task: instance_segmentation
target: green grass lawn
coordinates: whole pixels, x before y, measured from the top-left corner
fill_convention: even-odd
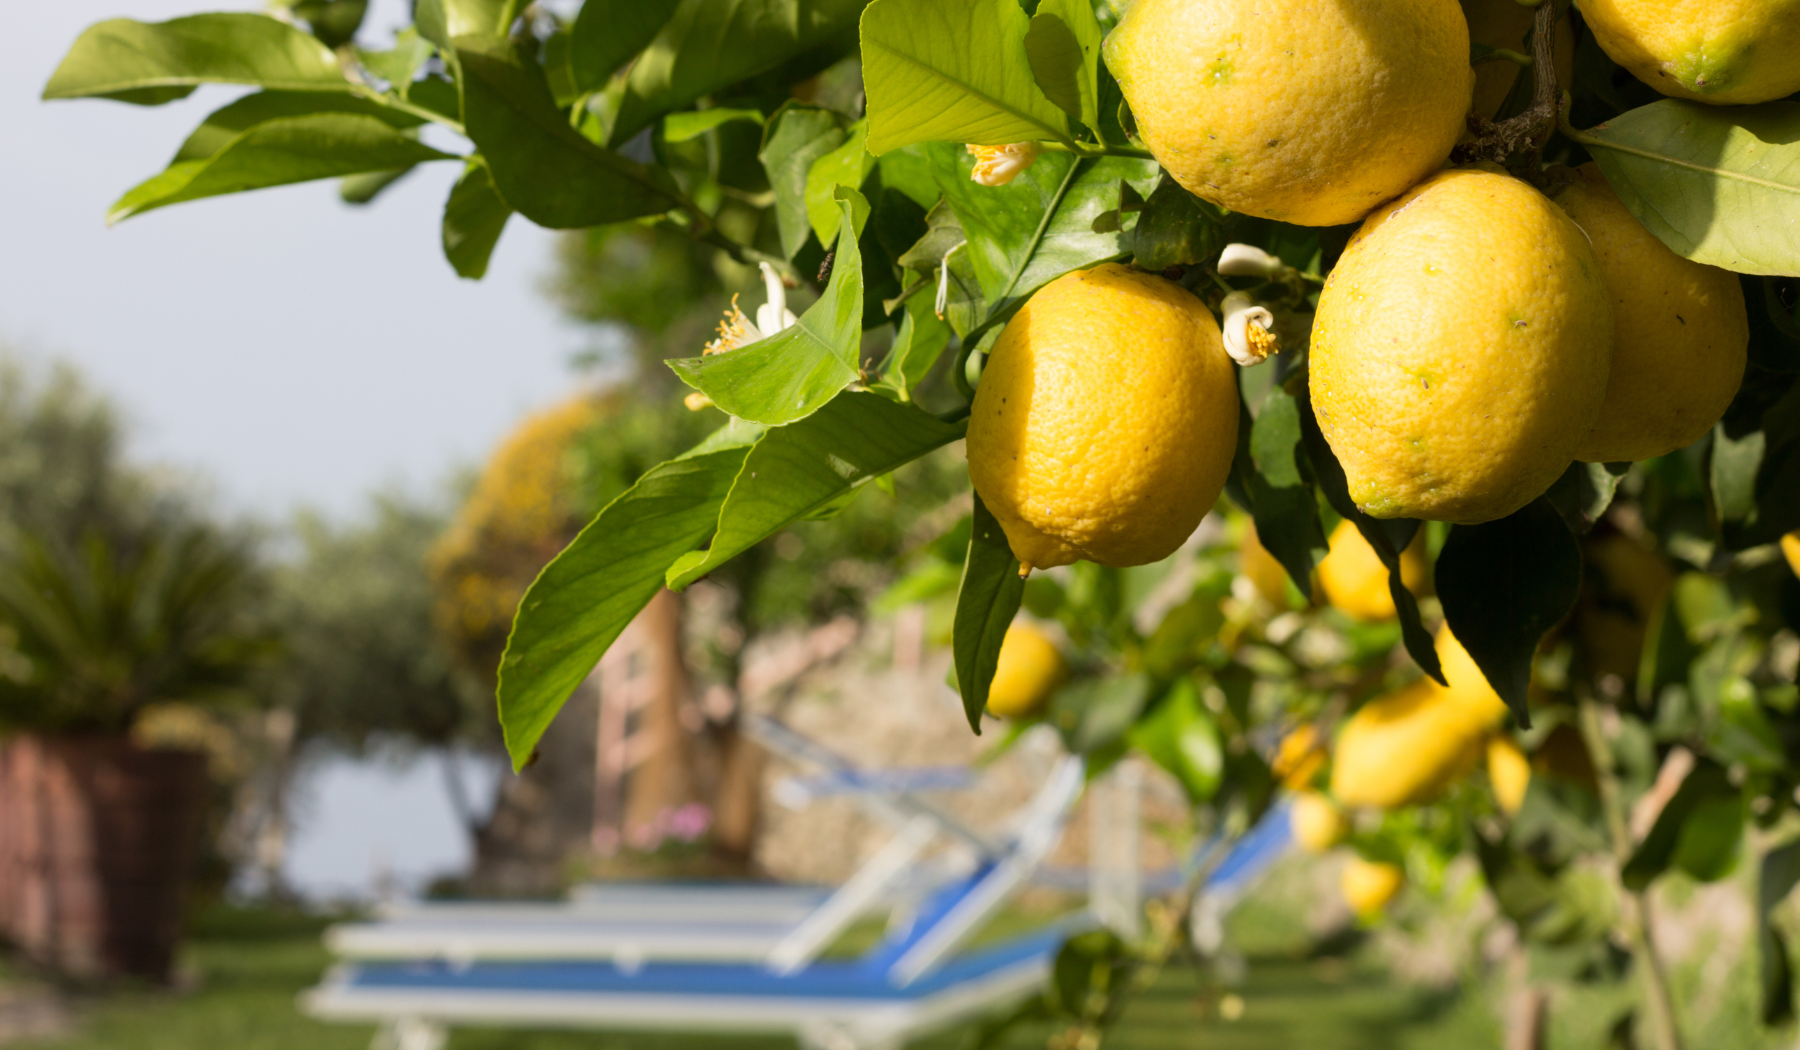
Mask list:
[[[1172,967],[1134,1001],[1105,1045],[1122,1050],[1201,1048],[1208,1050],[1438,1050],[1484,1050],[1500,1042],[1485,1008],[1469,996],[1437,995],[1396,986],[1377,969],[1354,962],[1310,961],[1295,952],[1253,955],[1245,983],[1234,991],[1245,1001],[1238,1020],[1222,1021],[1194,970]],[[367,1027],[325,1025],[300,1016],[295,1006],[295,994],[316,981],[329,961],[319,942],[320,921],[302,917],[218,910],[199,920],[184,963],[199,983],[188,992],[126,991],[77,1000],[78,1032],[69,1039],[9,1045],[30,1050],[364,1050],[373,1034]],[[502,1030],[461,1030],[451,1039],[451,1050],[773,1050],[793,1046],[788,1040]],[[1004,1045],[1021,1050],[1044,1046],[1045,1029],[1019,1028]],[[965,1035],[952,1032],[922,1044],[930,1050],[955,1050]]]

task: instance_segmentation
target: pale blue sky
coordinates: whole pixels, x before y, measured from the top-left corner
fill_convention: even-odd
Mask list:
[[[104,210],[121,192],[160,169],[191,128],[236,92],[205,87],[184,102],[148,109],[101,101],[39,102],[38,92],[70,43],[87,24],[110,16],[157,20],[205,10],[259,8],[253,0],[57,0],[51,3],[13,3],[0,51],[0,321],[0,342],[76,360],[127,410],[138,455],[208,474],[225,506],[275,517],[304,502],[341,515],[359,507],[364,493],[390,479],[423,489],[458,464],[477,460],[524,412],[572,387],[566,358],[585,341],[536,290],[550,268],[552,235],[514,217],[483,282],[460,281],[441,258],[438,229],[442,203],[457,172],[454,163],[422,167],[368,209],[341,205],[333,183],[312,184],[179,205],[106,228]],[[405,0],[376,0],[365,33],[383,41],[403,16]]]

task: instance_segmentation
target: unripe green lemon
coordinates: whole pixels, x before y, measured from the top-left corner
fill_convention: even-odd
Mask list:
[[[999,718],[1028,717],[1039,712],[1066,675],[1067,664],[1058,646],[1042,629],[1025,622],[1014,622],[1005,634],[988,696],[987,710]]]
[[[1612,301],[1615,327],[1614,355],[1605,401],[1592,431],[1577,449],[1576,458],[1586,462],[1638,461],[1660,456],[1684,447],[1703,437],[1726,411],[1741,384],[1747,360],[1749,321],[1741,285],[1734,273],[1681,258],[1647,230],[1617,198],[1596,165],[1590,162],[1575,172],[1575,181],[1556,196],[1556,202],[1589,236]]]
[[[1328,553],[1317,567],[1319,583],[1329,603],[1361,622],[1375,622],[1395,618],[1397,612],[1389,586],[1389,572],[1379,556],[1350,519],[1340,521],[1330,537]],[[1426,557],[1424,529],[1420,529],[1412,542],[1401,554],[1400,564],[1402,581],[1416,596],[1426,593],[1430,568]]]
[[[1156,562],[1180,547],[1219,498],[1235,452],[1239,405],[1234,369],[1213,316],[1199,299],[1175,283],[1116,264],[1066,274],[1037,291],[1009,322],[992,350],[972,404],[966,446],[973,487],[1001,525],[1024,570],[1068,564],[1081,558],[1112,567]]]
[[[1473,86],[1467,25],[1455,0],[1135,0],[1103,46],[1107,66],[1116,77],[1145,143],[1167,171],[1191,193],[1239,212],[1305,225],[1336,225],[1355,221],[1441,165],[1462,132]]]
[[[1320,296],[1310,350],[1310,392],[1319,425],[1345,470],[1351,499],[1374,518],[1412,517],[1472,525],[1510,515],[1545,491],[1567,468],[1599,416],[1610,367],[1614,323],[1606,287],[1586,235],[1553,203],[1524,181],[1480,169],[1440,172],[1370,216],[1351,240]]]
[[[1365,918],[1372,918],[1380,913],[1405,884],[1404,870],[1394,864],[1369,861],[1359,857],[1351,857],[1341,873],[1341,889],[1347,904],[1356,914]]]
[[[1339,807],[1322,793],[1308,791],[1295,796],[1290,809],[1290,827],[1295,842],[1304,850],[1314,853],[1324,853],[1343,839],[1349,831],[1349,822]]]
[[[1666,95],[1717,104],[1750,104],[1782,98],[1800,89],[1800,0],[1582,0],[1580,7],[1587,25],[1606,54],[1645,83]]]

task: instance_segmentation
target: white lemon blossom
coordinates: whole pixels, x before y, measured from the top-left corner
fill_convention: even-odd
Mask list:
[[[1281,260],[1254,246],[1240,243],[1232,243],[1224,248],[1217,266],[1218,273],[1225,276],[1246,276],[1273,277],[1286,267]]]
[[[757,308],[754,322],[738,307],[738,296],[734,295],[731,303],[717,327],[717,336],[703,347],[702,356],[728,352],[769,337],[796,324],[797,317],[786,305],[786,290],[781,278],[767,262],[759,264],[768,300]],[[684,402],[689,409],[697,411],[712,404],[711,399],[697,391],[685,397]]]
[[[993,187],[1004,186],[1030,167],[1040,152],[1038,145],[1032,141],[996,146],[981,146],[970,144],[966,146],[968,152],[976,158],[971,175],[972,180],[982,185]]]
[[[1272,331],[1274,317],[1270,311],[1256,304],[1246,292],[1233,292],[1225,297],[1221,306],[1224,318],[1223,331],[1225,349],[1234,361],[1243,366],[1258,364],[1280,348]]]

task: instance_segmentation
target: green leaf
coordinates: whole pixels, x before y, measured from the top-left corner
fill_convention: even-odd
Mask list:
[[[214,156],[239,135],[257,125],[274,119],[329,113],[358,114],[373,117],[397,129],[410,129],[423,124],[422,119],[356,96],[318,92],[264,91],[245,96],[213,112],[182,144],[170,163],[208,159]]]
[[[1164,174],[1147,200],[1137,223],[1133,247],[1136,266],[1157,272],[1175,266],[1192,266],[1211,260],[1219,254],[1229,239],[1225,224],[1226,211],[1189,193],[1171,178]]]
[[[384,171],[372,172],[346,176],[339,182],[339,198],[345,203],[359,206],[369,204],[387,189],[413,171],[411,166]]]
[[[973,496],[972,526],[968,551],[959,588],[953,627],[953,655],[958,686],[970,727],[978,734],[1004,635],[1018,611],[1025,587],[1019,565],[999,524],[977,494]]]
[[[1395,604],[1405,647],[1414,661],[1427,675],[1441,684],[1445,682],[1432,635],[1424,627],[1415,596],[1404,586],[1399,557],[1415,536],[1420,523],[1411,519],[1376,520],[1364,514],[1349,496],[1345,472],[1319,427],[1308,398],[1296,397],[1301,415],[1308,460],[1319,490],[1339,515],[1352,521],[1388,569],[1390,594]],[[1302,588],[1302,594],[1311,593],[1309,584]]]
[[[1301,411],[1296,399],[1279,386],[1269,388],[1260,412],[1250,426],[1246,479],[1258,539],[1285,568],[1303,595],[1312,593],[1312,573],[1328,549],[1319,515],[1306,455]]]
[[[819,410],[859,375],[863,303],[862,268],[853,211],[862,196],[851,189],[840,201],[844,223],[838,239],[832,277],[824,294],[788,329],[741,348],[696,358],[670,360],[668,364],[684,382],[709,396],[716,405],[737,418],[770,425],[788,424]]]
[[[967,424],[950,425],[927,413],[870,392],[844,392],[804,420],[769,430],[751,451],[721,511],[718,531],[708,549],[687,554],[670,568],[666,583],[671,589],[682,590],[743,551],[794,522],[806,519],[859,490],[863,484],[962,437]]]
[[[808,175],[815,162],[838,148],[846,138],[845,117],[831,110],[792,101],[785,103],[768,119],[759,155],[775,197],[777,225],[784,256],[790,260],[804,247],[811,229],[807,205]]]
[[[661,588],[668,567],[714,532],[718,514],[747,455],[755,431],[733,426],[679,459],[654,467],[608,506],[539,574],[519,606],[499,671],[498,712],[514,770],[523,768],[558,711],[627,625]]]
[[[1590,151],[1620,200],[1656,236],[1681,256],[1741,273],[1800,276],[1800,102],[1772,102],[1750,107],[1720,107],[1671,98],[1623,114],[1574,137]]]
[[[1128,731],[1127,738],[1130,743],[1174,776],[1184,787],[1191,803],[1202,803],[1212,798],[1220,787],[1224,766],[1223,742],[1216,723],[1204,707],[1197,687],[1192,679],[1184,677],[1176,683],[1166,698]]]
[[[1718,818],[1721,814],[1715,803],[1723,801],[1742,809],[1741,791],[1732,785],[1724,767],[1704,757],[1699,759],[1658,815],[1652,827],[1621,871],[1621,880],[1628,889],[1641,892],[1657,877],[1676,864],[1678,857],[1685,855],[1692,862],[1714,859],[1724,839],[1728,838],[1734,857],[1737,840],[1741,839],[1743,821],[1740,814],[1731,836],[1718,836],[1715,829],[1697,828],[1691,839],[1687,829],[1690,824]]]
[[[882,377],[875,389],[890,392],[901,402],[911,401],[911,392],[929,373],[947,347],[951,332],[949,325],[934,314],[934,291],[926,288],[907,301],[901,326],[888,356],[881,366]]]
[[[1630,463],[1590,463],[1574,462],[1544,496],[1574,533],[1586,535],[1611,504],[1618,486],[1629,468]]]
[[[678,7],[678,0],[584,0],[571,31],[569,61],[576,89],[585,94],[603,89],[613,74],[635,55],[646,47],[669,22]]]
[[[1790,842],[1768,851],[1761,860],[1757,891],[1757,921],[1762,997],[1761,1019],[1765,1025],[1775,1025],[1794,1017],[1793,976],[1785,943],[1772,923],[1772,914],[1787,898],[1796,884],[1800,884],[1800,842]]]
[[[1049,139],[1069,142],[1067,117],[1035,85],[1025,43],[1029,20],[1015,0],[874,0],[863,14],[861,32],[864,81],[870,125],[869,152],[878,155],[916,142],[935,141],[990,145]]]
[[[385,51],[356,50],[357,57],[368,70],[387,82],[403,97],[417,76],[419,71],[434,53],[434,46],[421,36],[415,27],[409,27],[396,34],[394,47]]]
[[[1542,497],[1506,518],[1478,525],[1453,526],[1435,565],[1436,584],[1448,626],[1524,728],[1530,725],[1527,696],[1535,653],[1544,634],[1563,620],[1576,601],[1583,576],[1580,546],[1564,521]]]
[[[1735,435],[1727,425],[1716,426],[1708,477],[1726,546],[1734,551],[1776,541],[1787,533],[1800,528],[1800,384],[1796,385],[1779,401],[1762,413],[1754,428]]]
[[[663,121],[663,137],[665,142],[676,143],[688,141],[727,123],[742,121],[752,122],[760,126],[764,123],[763,115],[758,109],[733,108],[714,108],[704,110],[679,112],[668,115]]]
[[[442,226],[442,245],[445,256],[460,277],[477,280],[485,276],[491,255],[512,212],[494,189],[492,178],[484,161],[478,157],[472,159],[453,188],[446,204]]]
[[[1100,125],[1098,89],[1098,66],[1103,33],[1089,0],[1042,0],[1031,19],[1025,40],[1025,46],[1034,82],[1053,103],[1087,127],[1097,131]]]
[[[458,37],[455,50],[461,69],[462,106],[467,133],[487,162],[496,188],[507,204],[533,222],[552,229],[584,228],[664,213],[680,205],[682,198],[672,179],[660,168],[647,167],[591,142],[572,127],[555,104],[542,73],[523,48],[499,38]]]
[[[876,163],[864,148],[867,134],[867,121],[858,121],[847,130],[847,137],[839,146],[820,157],[813,163],[806,177],[805,198],[806,213],[811,227],[821,244],[830,244],[838,233],[839,211],[835,198],[836,189],[839,185],[860,190]]]
[[[685,107],[702,97],[841,37],[847,41],[866,0],[682,0],[673,15],[633,65],[625,83],[608,145],[619,146],[667,112]]]
[[[415,0],[414,15],[415,25],[421,35],[447,51],[451,49],[456,38],[467,35],[482,36],[508,36],[510,27],[501,23],[507,12],[507,0]]]
[[[152,24],[122,18],[100,22],[83,32],[45,86],[43,99],[116,96],[128,92],[127,101],[152,104],[186,95],[181,89],[204,83],[231,83],[297,91],[350,91],[351,85],[344,77],[332,52],[313,36],[282,21],[259,14],[219,13],[190,16]]]
[[[204,159],[181,161],[124,194],[109,210],[109,224],[159,207],[202,198],[359,173],[384,171],[427,161],[457,159],[431,148],[377,118],[355,114],[323,114],[265,121],[232,139],[215,154]]]
[[[1118,746],[1136,723],[1150,696],[1151,682],[1146,674],[1138,673],[1079,679],[1063,687],[1052,699],[1047,718],[1063,735],[1065,747],[1073,753],[1087,754]]]
[[[1005,187],[982,187],[968,177],[974,160],[961,150],[941,145],[932,148],[932,157],[943,193],[954,209],[968,243],[959,256],[966,255],[977,276],[988,305],[988,317],[997,317],[1047,282],[1070,271],[1123,257],[1130,250],[1130,234],[1124,231],[1096,232],[1095,219],[1121,206],[1121,183],[1129,183],[1148,193],[1158,170],[1154,162],[1112,157],[1081,161],[1069,154],[1047,153]]]

